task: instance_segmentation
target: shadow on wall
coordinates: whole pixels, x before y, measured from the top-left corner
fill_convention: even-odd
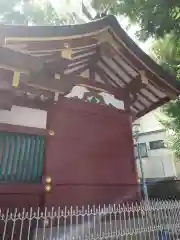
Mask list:
[[[180,200],[180,177],[179,179],[173,178],[167,178],[165,179],[155,179],[153,180],[147,179],[148,189],[149,198],[152,199],[158,199],[162,200],[171,199],[175,199]],[[142,191],[142,188],[141,189]]]

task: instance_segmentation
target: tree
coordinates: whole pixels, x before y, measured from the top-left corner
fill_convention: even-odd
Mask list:
[[[55,25],[70,24],[75,22],[75,19],[73,15],[69,15],[65,17],[62,17],[58,15],[52,6],[49,1],[41,1],[43,0],[35,1],[26,1],[22,2],[21,0],[1,0],[0,3],[0,21],[1,23],[10,24],[42,25]]]
[[[180,41],[178,37],[176,35],[172,34],[168,34],[163,38],[161,38],[153,42],[155,43],[151,46],[151,52],[150,50],[151,56],[152,58],[165,69],[170,71],[171,73],[176,75],[177,79],[180,79]]]
[[[174,0],[173,1],[167,0],[111,0],[92,0],[92,7],[99,12],[104,11],[117,15],[122,15],[129,18],[130,21],[139,25],[141,30],[136,35],[142,40],[147,40],[148,37],[162,37],[167,34],[171,33],[172,31],[178,34],[180,33],[180,0]]]
[[[180,80],[180,41],[178,37],[174,35],[170,34],[172,35],[167,35],[162,39],[156,40],[152,46],[151,49],[151,56],[163,67],[167,69],[173,73],[176,74],[178,80]],[[177,159],[179,160],[180,158],[180,99],[175,100],[177,101],[172,101],[166,104],[162,107],[162,113],[159,117],[160,122],[164,125],[165,129],[169,132],[169,138],[168,145],[173,152],[174,152]]]
[[[176,75],[177,79],[180,79],[180,0],[174,0],[172,1],[166,0],[114,0],[92,0],[92,6],[98,11],[103,11],[117,15],[122,15],[129,18],[130,22],[139,25],[140,31],[136,33],[140,40],[147,40],[150,36],[156,39],[152,47],[151,51],[151,55],[157,63],[167,70],[171,73]],[[168,131],[170,131],[169,145],[174,152],[177,158],[180,159],[180,99],[175,100],[177,101],[172,101],[164,106],[163,105],[162,111],[164,115],[160,119],[163,124]]]

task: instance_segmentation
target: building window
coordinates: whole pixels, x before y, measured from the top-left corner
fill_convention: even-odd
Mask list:
[[[150,149],[152,150],[165,148],[165,144],[163,140],[156,140],[158,141],[153,141],[149,142]]]
[[[143,158],[148,157],[147,150],[147,148],[146,143],[139,143],[139,144],[134,146],[135,153],[135,157],[138,158],[139,157]],[[139,148],[139,153],[138,151]],[[138,150],[137,148],[138,146]]]

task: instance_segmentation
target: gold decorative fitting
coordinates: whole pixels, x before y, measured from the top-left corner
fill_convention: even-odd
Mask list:
[[[101,32],[98,34],[97,34],[95,38],[97,39],[100,44],[103,43],[108,43],[112,45],[112,46],[117,48],[118,47],[116,42],[113,38],[111,34],[106,30],[102,32]]]
[[[50,192],[52,187],[49,185],[45,185],[45,190],[46,192]]]
[[[49,130],[49,135],[54,136],[54,134],[55,134],[53,130]]]
[[[64,43],[64,48],[69,48],[69,44],[68,43]]]
[[[140,70],[139,72],[141,79],[142,83],[147,84],[148,84],[148,80],[146,76],[146,74],[144,70]]]
[[[20,78],[20,72],[14,72],[12,84],[13,87],[17,88],[19,86]]]
[[[54,77],[55,79],[60,80],[61,76],[60,74],[56,73],[55,72]]]
[[[46,183],[50,184],[52,181],[51,177],[46,177],[45,180]]]
[[[72,49],[65,49],[61,51],[61,54],[62,58],[71,60],[72,58]]]

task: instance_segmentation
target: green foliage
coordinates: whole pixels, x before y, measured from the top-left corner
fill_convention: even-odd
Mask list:
[[[151,55],[164,69],[168,70],[171,74],[175,74],[180,81],[180,0],[174,0],[173,1],[167,0],[100,0],[92,0],[92,6],[98,11],[106,11],[106,13],[111,13],[117,15],[122,15],[126,17],[130,20],[130,23],[136,23],[141,29],[136,33],[138,38],[143,41],[147,40],[150,36],[156,39],[152,47],[151,51]],[[162,109],[164,118],[161,121],[167,130],[170,130],[170,136],[169,140],[170,146],[173,150],[177,158],[180,159],[180,101],[179,99],[166,104]]]
[[[178,98],[176,101],[172,101],[169,103],[164,105],[162,108],[163,115],[160,117],[160,121],[164,126],[168,133],[169,133],[168,146],[174,153],[178,161],[179,159],[180,161],[180,101]]]
[[[129,18],[130,22],[136,24],[140,27],[140,31],[136,33],[138,38],[143,41],[147,40],[150,36],[156,38],[156,39],[151,50],[151,54],[155,61],[159,63],[164,69],[168,70],[171,74],[175,74],[180,81],[180,0],[175,0],[171,1],[167,0],[109,0],[92,0],[92,6],[98,11],[104,11],[117,15],[122,15]],[[170,146],[173,150],[177,158],[180,159],[180,100],[178,99],[177,101],[173,101],[165,105],[162,110],[164,115],[164,119],[161,122],[167,130],[170,130],[171,136],[169,140]]]
[[[20,0],[0,0],[0,21],[1,23],[10,24],[17,24],[44,25],[56,25],[74,23],[74,17],[70,15],[66,17],[67,18],[58,16],[51,4],[48,2],[40,0],[38,1],[24,1],[24,3]]]
[[[137,32],[137,36],[138,36],[140,40],[147,40],[148,37],[163,37],[164,35],[173,31],[180,34],[180,0],[174,0],[173,1],[167,0],[111,0],[92,0],[92,6],[98,11],[102,11],[106,9],[107,12],[117,15],[123,15],[129,18],[131,22],[138,24],[140,27],[140,31]]]
[[[168,34],[163,38],[161,38],[155,41],[151,48],[151,55],[157,63],[158,62],[165,70],[169,70],[172,73],[176,75],[177,79],[180,79],[180,41],[178,37],[176,35],[172,34]]]
[[[151,55],[160,65],[171,73],[175,74],[177,79],[180,80],[180,40],[178,35],[174,33],[172,34],[168,34],[163,38],[156,40],[152,46],[151,51]],[[162,115],[159,120],[163,124],[165,128],[169,133],[168,145],[175,155],[178,160],[180,159],[180,99],[175,100],[177,101],[172,101],[162,107]]]
[[[145,40],[149,37],[154,37],[159,39],[154,44],[151,51],[151,54],[156,61],[166,69],[175,74],[179,80],[180,78],[180,0],[101,0],[91,0],[92,6],[96,11],[96,18],[103,16],[107,14],[122,15],[129,18],[130,22],[139,25],[140,31],[136,33],[140,40]],[[48,25],[46,24],[55,25],[70,24],[82,21],[76,13],[67,15],[66,17],[59,16],[48,1],[39,0],[33,1],[28,1],[14,0],[0,0],[0,23],[13,24]],[[172,131],[170,145],[179,159],[180,159],[180,100],[176,101],[173,101],[163,107],[163,111],[166,117],[162,122],[166,128]],[[91,14],[90,16],[84,7],[84,13],[88,19],[92,19]]]

